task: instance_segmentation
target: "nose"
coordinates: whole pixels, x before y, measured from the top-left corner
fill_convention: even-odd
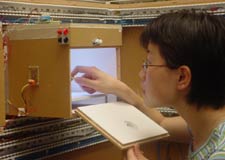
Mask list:
[[[141,69],[139,73],[139,76],[142,81],[145,80],[145,73],[143,69]]]

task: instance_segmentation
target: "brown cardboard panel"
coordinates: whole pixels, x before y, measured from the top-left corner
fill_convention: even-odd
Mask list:
[[[133,8],[152,7],[169,6],[176,5],[190,5],[206,3],[215,2],[224,2],[224,0],[173,0],[157,1],[141,3],[125,4],[103,4],[86,2],[82,2],[67,0],[56,0],[52,1],[48,1],[48,5],[61,5],[78,6],[96,8],[103,8],[116,9],[121,8],[119,9],[128,8]],[[20,2],[43,4],[47,4],[45,0],[7,0],[5,1]]]
[[[141,90],[140,86],[140,82],[139,73],[142,67],[142,63],[145,58],[146,60],[146,52],[141,46],[139,41],[139,37],[144,27],[126,27],[128,28],[123,28],[123,44],[120,51],[121,59],[121,67],[120,65],[121,71],[121,80],[127,84],[129,86],[135,91],[139,94]]]
[[[64,31],[62,30],[68,29],[68,34],[63,36],[67,36],[69,39],[68,44],[69,42],[70,47],[82,48],[83,47],[100,47],[117,46],[121,46],[122,44],[122,26],[120,25],[98,24],[37,24],[39,25],[34,25],[30,26],[26,25],[16,25],[10,26],[8,27],[9,35],[11,40],[40,39],[46,39],[57,38],[61,36],[56,32],[59,30]],[[93,40],[97,39],[95,38],[101,39],[102,43],[99,45],[93,45]]]
[[[114,4],[103,4],[95,3],[85,2],[81,2],[74,0],[75,1],[69,0],[56,0],[52,1],[38,0],[7,0],[5,1],[17,2],[34,3],[40,4],[55,5],[62,5],[77,6],[79,7],[80,6],[94,8],[103,8],[101,9],[108,8],[119,8],[119,6]]]
[[[216,2],[224,2],[224,0],[167,0],[163,1],[157,1],[151,2],[139,3],[127,4],[123,4],[119,5],[120,7],[120,9],[131,8],[137,8],[154,7],[158,7],[169,6],[186,5],[191,5],[202,4]]]
[[[92,39],[97,37],[102,38],[103,42],[102,44],[95,47],[118,46],[122,44],[122,30],[120,25],[101,25],[93,24],[89,25],[83,24],[73,24],[51,25],[44,24],[40,25],[33,25],[29,26],[23,25],[17,25],[9,27],[10,47],[11,45],[8,64],[8,80],[9,96],[8,100],[10,104],[8,108],[9,112],[8,114],[14,115],[18,115],[18,108],[21,109],[25,108],[27,113],[31,116],[52,117],[71,117],[71,100],[70,85],[71,81],[70,74],[70,48],[88,48],[93,47],[92,43]],[[57,30],[60,29],[68,29],[69,33],[64,36],[68,36],[69,40],[68,44],[59,44]],[[29,69],[30,67],[35,68],[34,73],[39,75],[35,77],[39,80],[39,86],[29,86],[28,84],[29,74],[33,74],[33,69]],[[119,48],[117,55],[119,58]]]
[[[95,145],[84,148],[83,148],[66,153],[54,156],[54,157],[47,158],[44,160],[124,160],[124,155],[127,154],[122,152],[124,151],[119,150],[116,146],[109,142],[103,142],[105,143],[95,144]]]
[[[16,25],[12,25],[7,27],[8,32],[8,36],[9,36],[11,40],[17,40],[34,39],[44,39],[57,38],[58,36],[57,32],[58,28],[59,28],[63,27],[68,28],[68,25],[50,24],[44,24],[38,25],[40,24],[29,26],[30,25],[18,24]]]
[[[71,47],[100,47],[117,46],[121,46],[122,44],[122,27],[119,25],[96,25],[84,24],[83,26],[75,25],[76,26],[71,26],[70,31],[70,42],[69,42]],[[91,42],[97,38],[102,40],[102,44],[96,46]]]
[[[24,89],[23,94],[26,100],[28,100],[28,105],[24,108],[26,108],[28,113],[32,116],[53,117],[71,117],[70,82],[69,49],[68,45],[62,45],[58,44],[57,39],[44,39],[40,40],[10,40],[11,52],[9,56],[8,65],[8,73],[9,95],[9,99],[12,104],[9,108],[9,114],[15,114],[15,107],[19,108],[25,105],[23,101],[21,91],[24,86],[28,83],[29,69],[30,66],[38,66],[39,70],[39,86],[29,86]]]
[[[3,51],[3,47],[2,34],[0,30],[0,126],[3,126],[5,123],[5,86],[4,73],[4,69],[5,65],[4,67]]]

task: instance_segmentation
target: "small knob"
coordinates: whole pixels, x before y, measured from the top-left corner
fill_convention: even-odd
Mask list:
[[[103,40],[99,38],[97,38],[93,40],[92,43],[94,46],[97,46],[103,43]]]

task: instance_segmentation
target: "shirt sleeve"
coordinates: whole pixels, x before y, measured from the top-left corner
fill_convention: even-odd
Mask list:
[[[225,160],[225,151],[223,150],[221,151],[217,151],[210,156],[208,160]]]

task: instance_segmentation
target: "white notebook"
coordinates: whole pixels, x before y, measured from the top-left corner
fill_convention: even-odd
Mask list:
[[[143,143],[161,138],[168,136],[168,132],[155,122],[135,107],[129,104],[121,102],[114,102],[112,103],[108,103],[78,107],[76,111],[80,116],[94,127],[107,138],[121,149],[125,149],[132,146],[136,143]]]

